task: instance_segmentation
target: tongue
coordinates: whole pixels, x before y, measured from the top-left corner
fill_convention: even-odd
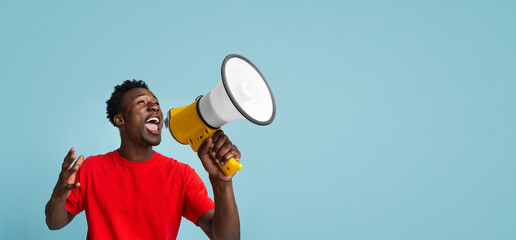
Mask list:
[[[154,131],[158,130],[158,125],[157,125],[153,123],[146,123],[145,125],[147,129],[152,130],[150,131]]]

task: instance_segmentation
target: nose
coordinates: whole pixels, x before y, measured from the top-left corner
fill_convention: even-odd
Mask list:
[[[160,110],[160,109],[159,105],[158,105],[154,103],[150,103],[148,107],[148,108],[150,111],[159,112]]]

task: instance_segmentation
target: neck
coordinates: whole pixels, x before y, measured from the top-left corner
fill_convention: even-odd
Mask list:
[[[130,142],[122,140],[121,146],[120,146],[119,150],[119,154],[124,158],[131,161],[139,161],[137,162],[145,161],[149,160],[154,154],[154,150],[153,152],[152,146],[145,146],[134,144]]]

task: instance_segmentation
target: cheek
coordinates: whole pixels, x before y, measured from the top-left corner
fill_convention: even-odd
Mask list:
[[[131,127],[138,127],[141,125],[142,119],[141,114],[137,114],[139,113],[136,111],[129,111],[127,115],[127,124]]]

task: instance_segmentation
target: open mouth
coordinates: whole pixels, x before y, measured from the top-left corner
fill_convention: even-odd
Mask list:
[[[150,131],[151,133],[155,134],[159,134],[160,122],[159,118],[157,117],[151,117],[146,121],[145,125],[146,129]]]

